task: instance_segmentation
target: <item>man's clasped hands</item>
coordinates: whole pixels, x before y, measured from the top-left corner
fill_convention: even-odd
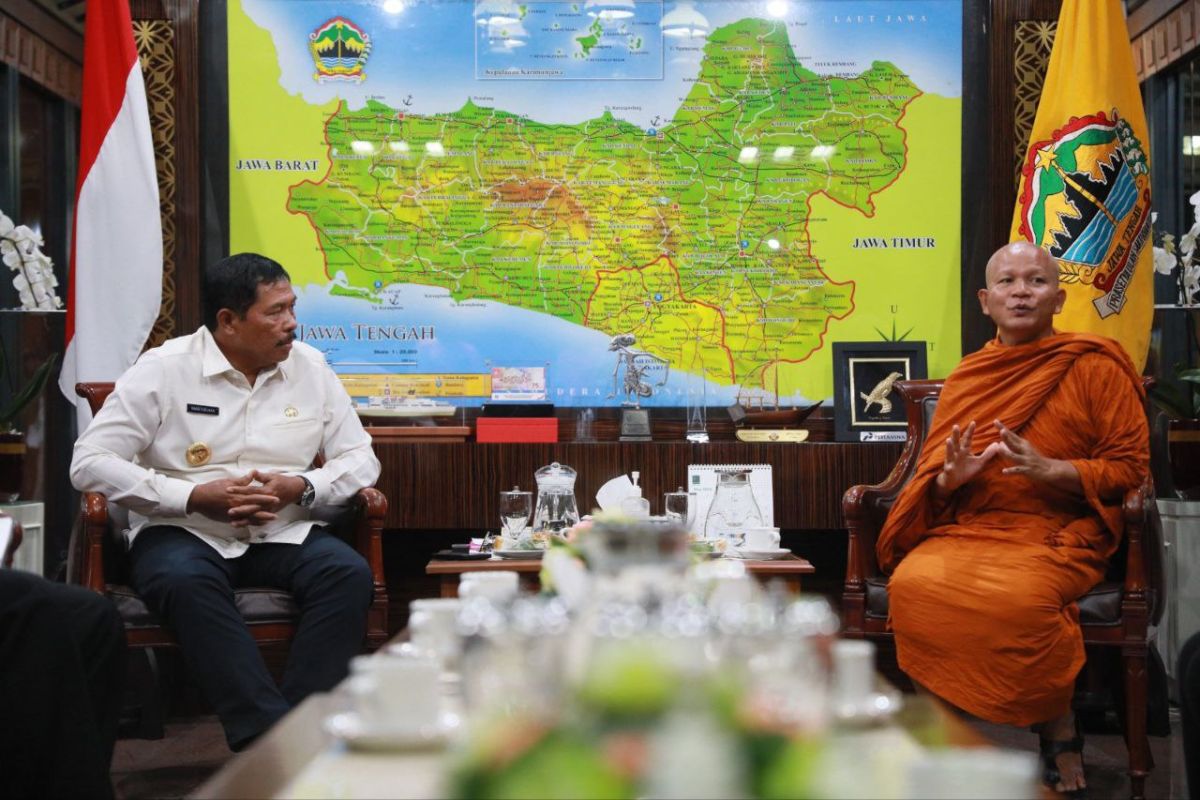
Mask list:
[[[219,479],[196,485],[191,494],[187,506],[187,513],[199,513],[213,520],[230,523],[235,528],[266,524],[275,519],[279,510],[298,501],[307,486],[300,476],[257,470],[253,470],[240,478]]]

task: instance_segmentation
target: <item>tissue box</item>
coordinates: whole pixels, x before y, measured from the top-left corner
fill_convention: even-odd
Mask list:
[[[476,421],[476,441],[482,443],[554,443],[558,441],[558,421],[557,417],[535,418],[514,418],[480,417]]]

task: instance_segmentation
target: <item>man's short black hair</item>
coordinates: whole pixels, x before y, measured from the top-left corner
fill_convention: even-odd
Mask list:
[[[225,258],[212,265],[206,272],[203,291],[204,323],[211,332],[215,332],[217,325],[217,313],[227,307],[240,317],[244,317],[257,298],[258,285],[272,284],[282,281],[290,281],[290,276],[280,264],[270,258],[254,253],[239,253]]]

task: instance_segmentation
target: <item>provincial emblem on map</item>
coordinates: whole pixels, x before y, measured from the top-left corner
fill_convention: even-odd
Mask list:
[[[372,47],[370,35],[348,20],[342,17],[335,17],[325,22],[309,35],[309,48],[313,58],[316,70],[312,78],[318,82],[341,81],[362,82],[366,77],[364,68]]]
[[[1071,120],[1048,140],[1032,143],[1023,168],[1024,191],[1020,199],[1021,216],[1020,231],[1023,237],[1045,249],[1058,260],[1061,283],[1090,285],[1103,294],[1092,301],[1099,318],[1106,318],[1121,311],[1140,254],[1150,233],[1150,184],[1145,151],[1130,125],[1113,110],[1111,118],[1103,112]]]

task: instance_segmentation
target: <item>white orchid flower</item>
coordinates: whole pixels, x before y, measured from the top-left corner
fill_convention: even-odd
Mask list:
[[[1184,296],[1184,300],[1189,303],[1196,302],[1197,298],[1197,294],[1200,294],[1200,264],[1189,266],[1185,271],[1183,276]]]
[[[1158,247],[1153,247],[1153,263],[1155,272],[1164,275],[1170,275],[1176,267],[1177,263],[1176,257],[1165,249]]]
[[[41,235],[25,225],[15,227],[12,235],[20,242],[36,245],[39,249],[44,244]]]
[[[63,306],[53,289],[59,284],[53,272],[53,261],[41,251],[45,241],[40,233],[24,225],[16,225],[12,219],[0,211],[0,258],[15,274],[13,279],[23,310],[52,310]]]
[[[1180,239],[1179,246],[1182,253],[1185,257],[1190,257],[1195,250],[1198,236],[1196,230],[1190,230]]]

